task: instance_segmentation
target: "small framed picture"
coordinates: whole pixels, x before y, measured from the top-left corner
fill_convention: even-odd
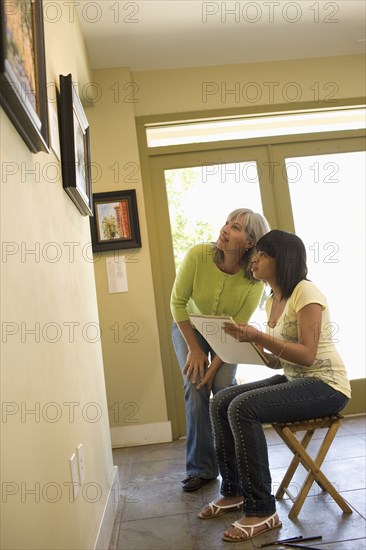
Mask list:
[[[110,192],[93,194],[94,213],[94,217],[90,218],[92,242],[92,247],[93,251],[105,251],[119,249],[137,248],[141,247],[141,241],[136,196],[135,190]]]
[[[12,2],[0,1],[0,103],[32,153],[49,152],[49,139],[46,73],[42,0],[12,0]]]
[[[93,216],[92,194],[89,125],[83,108],[81,102],[72,82],[72,74],[66,76],[60,75],[60,88],[58,96],[58,114],[60,135],[61,159],[63,187],[70,197],[82,215]]]

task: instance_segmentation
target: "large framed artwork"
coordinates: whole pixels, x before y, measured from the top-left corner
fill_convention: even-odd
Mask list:
[[[92,184],[91,171],[90,148],[89,125],[85,113],[78,95],[72,81],[72,74],[65,76],[60,74],[60,88],[58,96],[58,113],[60,136],[62,173],[63,187],[70,197],[82,215],[93,216],[92,195]]]
[[[29,148],[33,153],[49,151],[49,139],[47,93],[42,0],[13,0],[0,2],[0,103],[15,127]]]
[[[94,213],[94,217],[90,219],[92,242],[92,248],[94,252],[118,249],[138,248],[141,247],[141,241],[136,196],[136,190],[119,191],[93,194]]]

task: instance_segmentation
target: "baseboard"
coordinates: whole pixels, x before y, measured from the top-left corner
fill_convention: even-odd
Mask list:
[[[118,471],[118,466],[113,466],[110,478],[108,484],[108,495],[101,519],[94,546],[94,550],[108,550],[111,540],[118,504],[118,490],[116,493],[116,488],[119,484]]]
[[[171,442],[172,440],[172,430],[170,421],[164,422],[130,426],[116,427],[111,427],[111,439],[113,448],[137,446],[160,443]]]
[[[361,379],[356,379],[350,380],[351,389],[352,393],[352,397],[346,406],[342,411],[342,416],[347,416],[357,414],[364,414],[366,411],[366,401],[365,397],[366,393],[366,382],[365,378]]]

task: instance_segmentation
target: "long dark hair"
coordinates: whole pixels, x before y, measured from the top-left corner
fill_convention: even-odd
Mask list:
[[[296,235],[289,232],[277,230],[272,230],[260,238],[256,245],[257,252],[263,252],[275,259],[276,265],[276,282],[281,292],[281,298],[289,298],[297,284],[302,280],[307,280],[306,250],[303,241]]]

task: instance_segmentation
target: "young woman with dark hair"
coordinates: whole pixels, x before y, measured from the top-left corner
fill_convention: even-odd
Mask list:
[[[248,540],[264,532],[282,526],[276,511],[275,499],[272,494],[267,445],[262,425],[267,423],[303,420],[335,414],[344,408],[350,397],[350,387],[343,362],[329,336],[330,318],[326,299],[317,287],[307,279],[306,254],[303,242],[294,234],[274,229],[257,241],[256,252],[252,258],[252,274],[258,280],[267,282],[272,290],[266,303],[267,321],[266,333],[248,324],[226,324],[223,331],[240,341],[253,341],[263,349],[269,360],[269,367],[276,369],[282,368],[284,372],[268,379],[224,389],[213,397],[210,407],[216,453],[222,478],[221,493],[222,497],[206,506],[199,514],[200,519],[208,519],[241,508],[245,515],[224,533],[224,540],[235,542]]]

